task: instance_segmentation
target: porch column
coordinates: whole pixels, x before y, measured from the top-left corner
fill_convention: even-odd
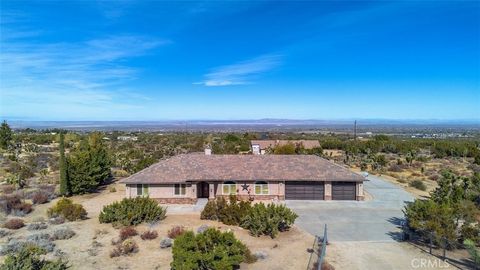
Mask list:
[[[209,183],[209,199],[214,199],[215,197],[215,185],[213,183]]]
[[[325,182],[324,187],[324,200],[331,200],[332,198],[332,186],[331,182]]]

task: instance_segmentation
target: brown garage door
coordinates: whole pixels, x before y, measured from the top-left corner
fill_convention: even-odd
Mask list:
[[[356,183],[354,182],[333,182],[332,185],[332,199],[335,200],[356,200]]]
[[[292,181],[285,183],[285,198],[291,200],[324,200],[324,182],[310,182]]]

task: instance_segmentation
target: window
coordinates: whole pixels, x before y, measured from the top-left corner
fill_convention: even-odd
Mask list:
[[[255,194],[258,195],[267,195],[269,194],[268,183],[263,181],[259,181],[255,183]]]
[[[236,183],[232,181],[226,181],[228,182],[224,182],[222,186],[223,190],[222,190],[224,195],[236,194],[237,192]]]
[[[137,196],[148,196],[149,194],[149,185],[147,184],[137,184]]]
[[[186,184],[175,184],[174,187],[174,194],[177,195],[186,195]]]

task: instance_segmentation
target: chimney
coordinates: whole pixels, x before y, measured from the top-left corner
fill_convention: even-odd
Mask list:
[[[205,155],[211,155],[212,154],[212,150],[209,148],[205,148],[204,152],[205,150]]]

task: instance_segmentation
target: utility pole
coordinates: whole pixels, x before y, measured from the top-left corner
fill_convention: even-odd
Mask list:
[[[357,122],[355,119],[354,124],[354,140],[356,140],[357,126]]]

